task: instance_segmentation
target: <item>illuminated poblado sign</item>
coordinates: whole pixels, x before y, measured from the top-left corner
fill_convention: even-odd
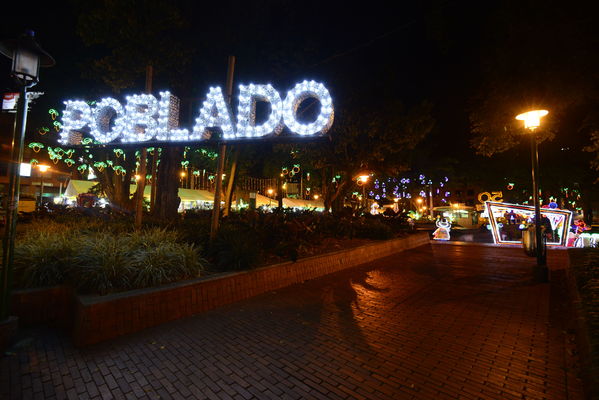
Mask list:
[[[280,134],[285,125],[292,132],[302,136],[311,136],[324,134],[331,127],[333,120],[333,103],[329,92],[323,84],[313,81],[305,81],[295,85],[284,98],[269,84],[260,84],[240,85],[239,100],[236,123],[233,119],[231,111],[225,100],[220,87],[210,88],[207,98],[202,105],[192,130],[178,128],[178,110],[177,99],[168,92],[160,92],[160,100],[150,94],[127,96],[125,106],[113,98],[106,98],[91,106],[84,101],[70,100],[65,102],[62,121],[61,143],[68,143],[72,131],[89,130],[91,136],[100,143],[108,143],[119,139],[123,142],[133,143],[146,142],[151,140],[180,142],[206,140],[211,138],[211,130],[219,127],[222,131],[222,139],[226,140],[261,137]],[[320,112],[314,121],[307,123],[298,121],[298,109],[301,103],[308,98],[315,98],[320,104]],[[265,121],[256,126],[256,104],[259,100],[270,104],[271,110]]]

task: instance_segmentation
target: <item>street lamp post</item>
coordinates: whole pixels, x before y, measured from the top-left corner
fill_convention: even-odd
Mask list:
[[[362,184],[362,197],[363,207],[366,207],[368,203],[367,204],[366,193],[366,185],[369,179],[369,175],[361,175],[360,174],[359,179]]]
[[[12,150],[9,168],[9,183],[7,197],[8,197],[5,230],[3,241],[2,269],[0,275],[0,321],[8,319],[10,307],[10,295],[12,283],[12,278],[14,247],[20,189],[20,175],[19,170],[23,156],[23,149],[27,117],[27,89],[38,83],[39,67],[52,67],[55,63],[54,59],[36,43],[33,31],[28,31],[18,39],[1,41],[0,46],[0,53],[12,60],[11,75],[21,87],[18,110],[19,119],[19,129],[13,133]]]
[[[516,119],[524,121],[525,128],[529,131],[530,135],[533,193],[533,199],[535,210],[535,229],[537,268],[538,278],[542,281],[548,281],[548,269],[546,263],[546,257],[542,240],[541,222],[541,218],[539,196],[539,172],[538,149],[536,134],[536,129],[540,126],[541,118],[548,114],[548,110],[534,110],[517,115]]]
[[[40,194],[39,208],[40,210],[43,206],[43,202],[44,180],[44,174],[50,167],[46,165],[39,165],[37,166],[40,172]]]
[[[267,191],[267,192],[269,196],[269,209],[271,206],[272,196],[274,192],[272,188],[271,190],[270,187]]]

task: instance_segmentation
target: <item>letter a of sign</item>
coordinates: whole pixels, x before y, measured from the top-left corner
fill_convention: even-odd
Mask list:
[[[190,136],[190,140],[207,139],[210,135],[207,128],[221,128],[223,133],[223,139],[235,138],[235,134],[232,122],[231,114],[229,108],[225,102],[222,91],[220,87],[210,88],[206,101],[203,104],[200,110],[200,116],[196,119],[196,123]]]

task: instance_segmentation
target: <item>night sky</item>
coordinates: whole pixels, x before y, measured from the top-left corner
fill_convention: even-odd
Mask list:
[[[533,91],[536,101],[555,107],[554,120],[556,139],[541,145],[541,165],[587,161],[591,156],[578,150],[590,141],[583,122],[597,117],[599,63],[595,54],[599,41],[595,23],[599,15],[589,4],[562,5],[538,1],[477,2],[458,1],[398,2],[393,7],[384,2],[361,2],[359,6],[350,6],[349,2],[284,1],[212,2],[175,1],[187,25],[179,36],[182,44],[194,50],[190,62],[181,72],[156,74],[154,92],[169,88],[192,107],[204,97],[210,85],[224,86],[228,54],[237,56],[235,83],[272,83],[279,91],[286,91],[294,83],[308,78],[322,81],[331,91],[336,107],[342,107],[346,98],[358,96],[365,105],[396,97],[409,106],[427,100],[434,104],[435,129],[419,147],[414,162],[415,168],[428,168],[438,162],[453,165],[457,173],[501,175],[497,168],[520,166],[529,172],[529,154],[526,142],[491,159],[476,156],[470,145],[469,113],[489,88],[514,86],[516,93],[532,93],[522,89],[534,69],[545,80],[541,90]],[[38,41],[56,60],[56,67],[41,71],[41,83],[34,89],[47,93],[32,109],[30,124],[32,130],[44,119],[48,107],[60,108],[62,100],[74,98],[97,99],[108,94],[121,99],[125,94],[143,92],[143,76],[120,94],[113,93],[101,80],[89,76],[89,61],[107,52],[100,46],[86,47],[77,33],[77,19],[99,2],[49,2],[33,14],[14,9],[4,13],[0,37],[11,39],[27,28],[34,30]],[[6,58],[1,64],[0,83],[5,91],[15,89],[8,77],[10,63]],[[563,96],[558,111],[554,99]],[[559,150],[567,147],[571,153],[565,156]],[[140,7],[147,3],[139,0]]]

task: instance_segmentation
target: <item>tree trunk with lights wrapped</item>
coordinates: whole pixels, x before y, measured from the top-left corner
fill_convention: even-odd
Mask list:
[[[96,159],[104,159],[112,161],[113,164],[120,165],[124,171],[124,175],[116,172],[114,168],[105,167],[101,172],[96,168],[97,177],[100,183],[101,188],[108,199],[111,205],[116,211],[133,212],[134,203],[130,191],[130,185],[132,177],[132,171],[134,167],[135,154],[135,150],[130,150],[123,153],[121,162],[118,157],[114,159],[100,152],[96,153]]]

